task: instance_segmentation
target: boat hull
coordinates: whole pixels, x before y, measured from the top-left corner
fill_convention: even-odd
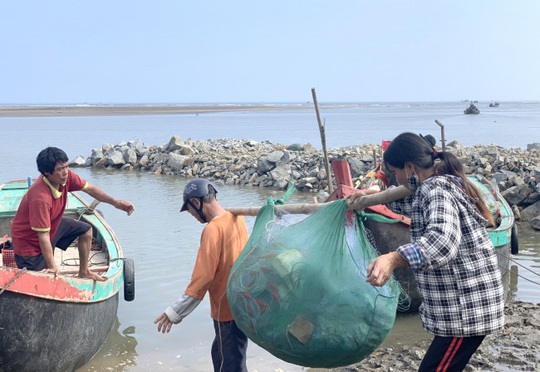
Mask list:
[[[400,246],[410,242],[409,226],[403,223],[389,224],[367,219],[364,223],[365,227],[372,233],[377,250],[382,254],[388,253],[393,251]],[[407,312],[417,312],[422,301],[422,299],[418,290],[414,272],[407,268],[399,268],[394,271],[394,277],[400,284],[410,299],[410,304],[408,307],[404,306],[400,307],[400,311]],[[499,265],[503,279],[510,277],[506,274],[509,269],[509,258],[511,251],[510,242],[494,247],[496,252]],[[492,241],[494,241],[495,232],[488,232]],[[503,233],[506,235],[510,234],[510,230]],[[504,289],[507,290],[507,284]],[[502,234],[499,230],[498,234]]]
[[[119,298],[117,294],[101,302],[87,303],[66,303],[5,291],[0,297],[0,368],[3,372],[12,371],[73,371],[85,364],[95,355],[107,337],[115,322]]]

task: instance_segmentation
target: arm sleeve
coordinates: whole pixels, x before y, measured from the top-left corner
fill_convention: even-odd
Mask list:
[[[170,321],[176,324],[180,323],[184,318],[188,315],[199,305],[201,301],[185,294],[175,302],[172,306],[167,308],[165,312]]]
[[[74,171],[69,170],[69,184],[68,191],[77,191],[85,189],[88,186],[86,181],[78,176]]]
[[[405,245],[397,249],[398,253],[408,260],[412,269],[419,270],[432,270],[447,265],[457,254],[462,237],[459,213],[455,206],[455,202],[449,192],[439,189],[433,189],[425,196],[422,208],[423,219],[428,222],[421,237],[413,242]]]
[[[412,212],[412,202],[414,198],[414,194],[405,198],[389,203],[388,203],[387,207],[394,212],[408,216],[411,216]]]

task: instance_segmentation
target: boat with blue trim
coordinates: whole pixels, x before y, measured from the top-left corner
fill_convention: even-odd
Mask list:
[[[17,268],[13,258],[13,250],[8,249],[10,226],[22,198],[27,191],[32,180],[9,181],[0,185],[0,233],[3,238],[0,273],[0,371],[73,371],[82,366],[96,354],[116,322],[120,289],[124,289],[124,299],[131,302],[134,298],[134,267],[133,260],[125,258],[120,244],[113,230],[95,207],[96,203],[89,204],[75,192],[69,194],[64,217],[83,220],[92,226],[93,236],[90,269],[107,278],[102,282],[78,277],[78,248],[70,246],[65,252],[59,249],[55,249],[55,259],[61,272],[57,275]]]

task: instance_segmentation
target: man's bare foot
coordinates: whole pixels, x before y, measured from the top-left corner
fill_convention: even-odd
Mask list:
[[[88,272],[79,272],[79,277],[82,278],[86,278],[91,279],[97,281],[106,281],[106,278],[99,275],[90,271],[86,271]]]

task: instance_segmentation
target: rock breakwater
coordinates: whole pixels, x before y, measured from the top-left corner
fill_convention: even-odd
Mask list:
[[[115,145],[106,144],[92,150],[90,157],[79,156],[70,162],[70,166],[103,168],[111,168],[125,171],[132,170],[187,177],[202,177],[226,184],[273,188],[283,190],[291,183],[300,191],[315,193],[322,202],[329,195],[325,193],[328,183],[323,151],[315,148],[309,144],[304,145],[296,144],[287,146],[269,141],[258,142],[253,140],[223,139],[200,141],[172,136],[167,144],[146,146],[139,140],[123,142]],[[540,143],[529,144],[527,149],[501,147],[494,145],[479,145],[472,147],[464,147],[454,140],[446,146],[446,151],[452,152],[461,160],[468,174],[480,174],[497,184],[502,194],[513,208],[518,219],[530,220],[533,227],[540,229]],[[329,162],[341,158],[347,161],[354,181],[359,181],[380,162],[382,150],[380,145],[366,144],[362,145],[328,149]]]

